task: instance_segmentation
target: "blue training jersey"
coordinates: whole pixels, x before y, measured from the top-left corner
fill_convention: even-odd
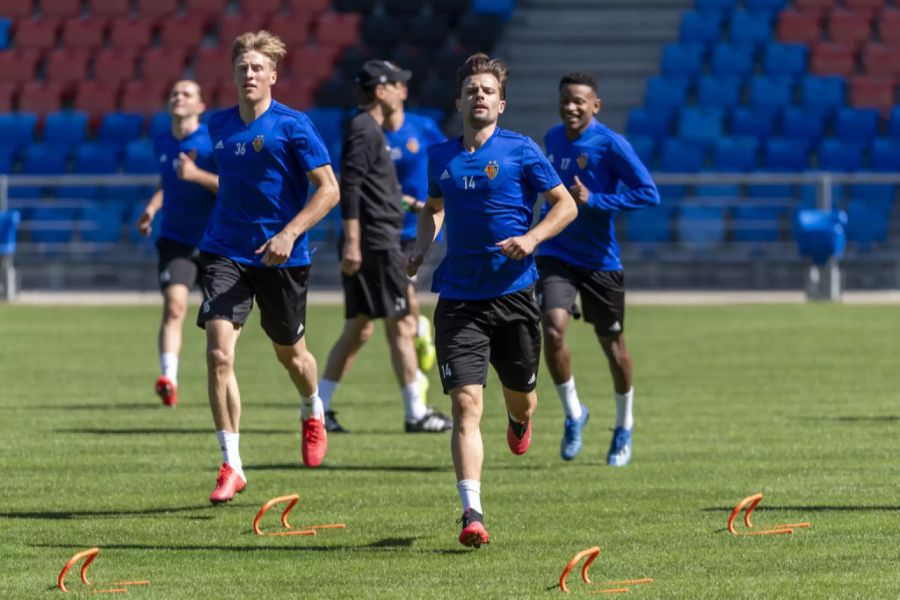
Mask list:
[[[330,163],[329,155],[319,134],[307,116],[273,100],[269,109],[248,125],[241,120],[237,106],[217,112],[209,120],[209,130],[219,174],[219,187],[215,209],[199,249],[229,258],[245,265],[262,266],[262,254],[256,256],[255,251],[269,239],[280,232],[306,205],[309,185],[307,172]],[[308,234],[304,233],[295,243],[291,257],[278,267],[304,266],[310,264]]]
[[[180,140],[169,131],[157,135],[153,141],[154,152],[160,169],[163,198],[161,217],[160,237],[166,238],[194,247],[200,243],[215,203],[215,194],[201,185],[179,179],[177,173],[179,153],[183,152],[192,158],[199,168],[215,174],[216,168],[209,133],[206,124],[200,124],[197,130]]]
[[[496,244],[504,239],[525,234],[531,226],[536,195],[560,185],[560,179],[535,142],[520,134],[498,128],[480,148],[471,153],[463,147],[461,138],[456,138],[433,147],[429,153],[429,196],[443,198],[447,240],[447,255],[434,273],[432,290],[449,299],[474,300],[494,298],[516,292],[533,284],[537,277],[533,255],[517,261],[504,256]]]
[[[542,243],[537,251],[540,256],[552,256],[574,265],[601,271],[618,270],[622,268],[618,244],[616,240],[613,219],[616,212],[656,206],[660,201],[657,189],[648,171],[625,138],[594,120],[586,131],[574,141],[569,140],[562,125],[551,128],[545,136],[545,146],[549,160],[567,187],[573,185],[575,175],[591,192],[589,201],[583,205],[578,204],[578,217],[557,236]],[[627,191],[619,191],[619,183],[627,187]],[[541,212],[544,216],[549,209],[546,204]]]
[[[433,119],[420,115],[405,113],[403,124],[395,131],[385,131],[385,136],[391,149],[391,157],[394,162],[403,193],[421,201],[426,199],[428,183],[428,149],[434,145],[446,141],[446,137]],[[401,241],[416,239],[418,213],[406,211],[401,232]]]

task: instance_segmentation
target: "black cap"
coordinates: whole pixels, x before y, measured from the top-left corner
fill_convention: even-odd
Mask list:
[[[354,82],[364,89],[372,89],[377,85],[396,82],[406,82],[411,78],[412,74],[410,71],[402,69],[395,64],[388,61],[380,60],[367,60],[358,72]]]

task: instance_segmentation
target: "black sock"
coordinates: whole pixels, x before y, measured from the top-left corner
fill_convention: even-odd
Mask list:
[[[529,421],[519,422],[514,419],[511,415],[508,415],[510,426],[513,432],[517,437],[521,439],[525,434],[527,430]]]

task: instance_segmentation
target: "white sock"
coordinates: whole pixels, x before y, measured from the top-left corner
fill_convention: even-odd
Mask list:
[[[217,437],[223,456],[223,461],[230,466],[246,481],[246,478],[243,471],[241,458],[239,452],[239,440],[240,434],[222,430],[216,432]]]
[[[460,496],[464,512],[471,508],[479,513],[483,514],[480,497],[480,481],[476,480],[466,479],[457,482],[457,486]]]
[[[632,412],[634,392],[633,387],[625,394],[615,394],[616,410],[616,427],[623,427],[629,431],[633,428],[634,421]]]
[[[431,324],[428,318],[420,315],[418,319],[417,326],[417,330],[416,337],[426,337],[430,332]]]
[[[319,381],[318,394],[321,400],[323,407],[323,411],[328,411],[330,406],[331,398],[336,391],[339,385],[339,382],[328,379],[323,379]]]
[[[404,404],[406,422],[413,422],[421,420],[427,414],[427,408],[421,395],[418,380],[404,386],[401,390]]]
[[[565,415],[572,419],[579,419],[582,415],[582,406],[578,397],[575,383],[574,376],[571,376],[568,381],[555,386],[561,402]]]
[[[306,420],[311,416],[320,420],[324,420],[324,411],[323,404],[318,391],[317,389],[309,398],[301,394],[301,403],[300,405],[301,419]]]
[[[161,374],[170,379],[172,383],[177,385],[177,376],[179,359],[177,353],[164,353],[166,352],[160,354],[159,358],[160,364]]]

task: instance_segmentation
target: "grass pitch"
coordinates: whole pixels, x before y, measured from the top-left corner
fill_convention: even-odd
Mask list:
[[[332,403],[351,435],[332,435],[324,467],[310,471],[300,467],[298,400],[253,315],[239,343],[237,368],[244,404],[241,449],[249,480],[247,490],[228,506],[212,507],[206,502],[221,460],[206,399],[202,333],[186,327],[178,409],[165,410],[151,391],[157,372],[155,339],[159,308],[0,306],[0,561],[0,598],[50,597],[60,568],[73,553],[97,545],[103,550],[89,574],[102,588],[117,580],[151,579],[151,588],[132,588],[128,597],[165,598],[527,598],[559,596],[558,577],[569,556],[594,544],[604,550],[590,571],[595,581],[653,577],[653,585],[633,587],[627,598],[897,598],[900,594],[900,408],[898,386],[900,311],[897,307],[812,305],[739,307],[633,307],[628,312],[628,341],[635,360],[636,422],[633,464],[621,470],[604,466],[614,410],[608,373],[588,327],[574,321],[570,333],[579,392],[592,412],[582,453],[572,464],[558,458],[563,415],[544,366],[539,377],[539,402],[531,451],[519,458],[506,448],[504,410],[493,375],[486,392],[483,500],[492,543],[476,552],[457,545],[459,507],[447,436],[403,434],[402,409],[381,330],[365,349]],[[348,527],[311,537],[260,538],[251,534],[251,520],[267,498],[290,493],[301,494],[292,524],[346,522]],[[754,515],[757,526],[808,520],[814,525],[791,536],[733,538],[723,531],[731,506],[757,490],[766,496]],[[341,307],[315,306],[308,313],[308,340],[321,365],[341,326]],[[568,578],[573,598],[603,586],[584,586],[576,571]],[[449,410],[434,372],[430,403]],[[75,570],[68,578],[71,590],[82,590]]]

